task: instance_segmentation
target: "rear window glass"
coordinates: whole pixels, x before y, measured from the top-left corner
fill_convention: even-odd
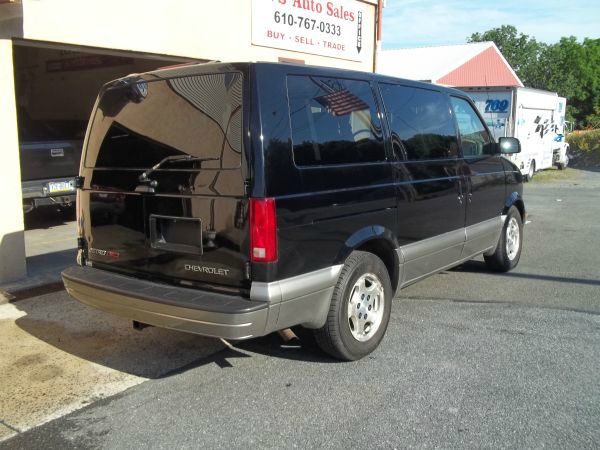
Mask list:
[[[400,85],[386,84],[381,84],[380,88],[386,110],[386,114],[391,132],[394,151],[401,160],[417,160],[440,159],[458,156],[458,143],[453,118],[450,111],[450,106],[445,95],[437,91]]]
[[[381,127],[370,84],[364,81],[308,76],[289,76],[287,81],[294,160],[297,166],[312,166],[376,162],[385,160],[385,155]]]
[[[110,89],[101,97],[93,122],[85,159],[86,167],[123,168],[149,168],[167,157],[189,155],[195,159],[202,159],[201,168],[237,168],[241,165],[242,142],[242,93],[243,79],[240,73],[227,73],[192,76],[147,82],[140,79],[125,86]],[[163,165],[162,169],[190,167],[180,162]]]

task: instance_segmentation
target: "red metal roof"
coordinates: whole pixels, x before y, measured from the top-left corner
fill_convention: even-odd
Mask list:
[[[500,54],[494,47],[489,47],[468,61],[437,80],[436,83],[450,86],[465,87],[500,86],[523,86],[508,64]]]

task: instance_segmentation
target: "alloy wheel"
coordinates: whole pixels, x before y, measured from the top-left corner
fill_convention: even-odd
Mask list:
[[[385,298],[383,285],[377,276],[369,273],[362,276],[357,280],[351,291],[347,311],[348,323],[353,337],[360,342],[368,341],[377,331],[382,322]]]
[[[511,217],[509,221],[508,225],[506,229],[506,252],[508,257],[512,262],[518,253],[520,245],[520,232],[518,223],[515,217]]]

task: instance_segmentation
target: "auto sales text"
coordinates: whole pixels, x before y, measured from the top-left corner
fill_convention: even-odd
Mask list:
[[[317,13],[324,13],[324,5],[317,0],[276,0],[279,4],[283,5],[291,3],[293,7]],[[349,11],[342,6],[339,6],[330,1],[325,4],[325,15],[352,22],[356,21],[354,12]]]

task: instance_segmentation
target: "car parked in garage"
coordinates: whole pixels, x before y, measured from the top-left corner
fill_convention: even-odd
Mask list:
[[[395,293],[403,287],[482,254],[491,270],[508,271],[519,263],[526,217],[520,169],[500,155],[521,151],[518,139],[502,137],[497,144],[466,93],[452,89],[368,73],[274,63],[216,64],[174,68],[123,78],[104,85],[93,112],[80,171],[78,264],[62,273],[67,292],[79,301],[142,323],[235,340],[251,338],[299,324],[314,331],[320,347],[335,357],[352,361],[373,352],[385,334]]]
[[[28,213],[39,207],[52,207],[66,209],[74,205],[76,194],[75,178],[78,173],[83,141],[80,136],[85,129],[85,125],[79,122],[64,122],[58,123],[31,120],[25,111],[19,113],[20,159],[23,205],[23,212]]]

